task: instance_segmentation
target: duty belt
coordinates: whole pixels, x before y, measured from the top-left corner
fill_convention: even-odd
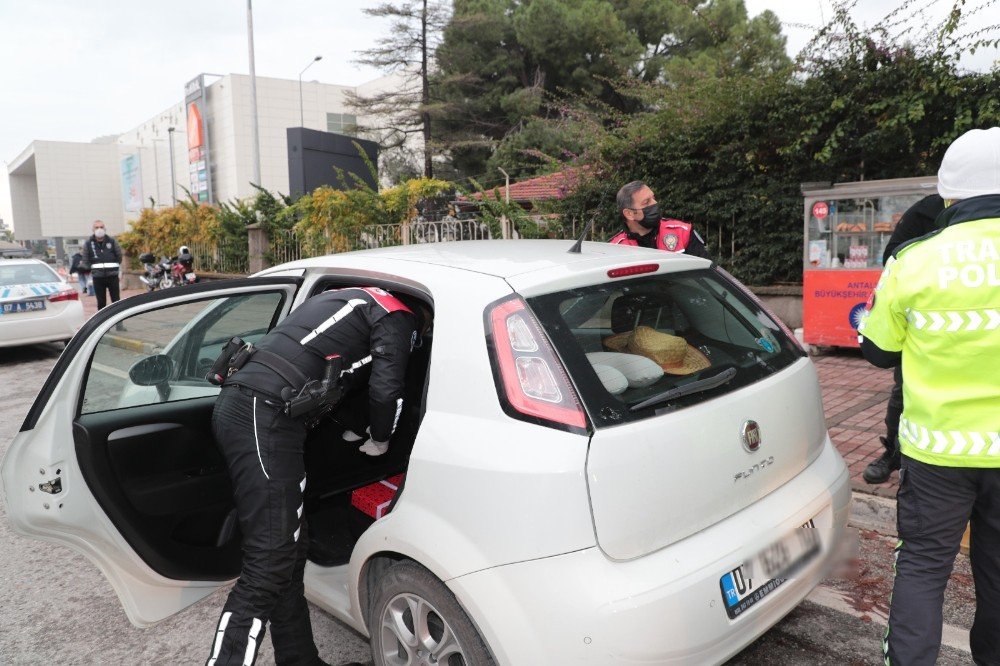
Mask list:
[[[328,356],[323,378],[318,380],[309,378],[283,357],[268,351],[256,348],[235,336],[227,343],[206,377],[209,382],[216,385],[223,385],[233,375],[248,363],[255,362],[268,368],[280,376],[288,385],[280,392],[284,412],[291,418],[304,417],[307,427],[313,427],[336,406],[342,396],[341,381],[342,358],[336,354]]]

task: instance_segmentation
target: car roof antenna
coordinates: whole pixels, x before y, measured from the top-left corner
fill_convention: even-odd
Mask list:
[[[583,232],[574,244],[568,251],[568,253],[582,253],[582,243],[584,239],[590,232],[596,220],[597,213],[595,212],[586,226]]]

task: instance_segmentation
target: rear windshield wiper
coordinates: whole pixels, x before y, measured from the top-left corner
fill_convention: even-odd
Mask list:
[[[630,406],[630,411],[637,411],[656,404],[673,400],[680,397],[712,389],[727,383],[733,379],[737,373],[737,368],[731,367],[716,375],[695,381],[688,384],[671,389]]]

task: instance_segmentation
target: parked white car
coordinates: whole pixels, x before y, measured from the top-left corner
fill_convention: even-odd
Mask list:
[[[791,611],[823,578],[845,529],[850,494],[848,472],[826,432],[816,371],[788,330],[738,283],[704,259],[594,242],[571,254],[569,242],[517,240],[429,244],[324,256],[274,267],[255,277],[139,296],[111,305],[90,320],[57,362],[2,463],[2,480],[10,521],[21,535],[70,545],[93,561],[110,580],[132,622],[145,627],[176,613],[237,576],[240,566],[239,534],[234,530],[229,480],[210,433],[215,390],[202,378],[223,344],[235,335],[256,340],[307,297],[331,288],[372,284],[434,308],[433,330],[410,360],[406,406],[388,456],[372,459],[340,441],[341,427],[332,420],[312,431],[306,451],[310,537],[324,552],[306,566],[307,597],[370,638],[375,664],[711,664],[728,659]],[[351,491],[404,472],[406,477],[387,514],[375,521],[351,506]]]
[[[0,347],[6,347],[49,342],[68,342],[82,325],[84,320],[83,308],[76,289],[44,262],[34,259],[0,259]]]

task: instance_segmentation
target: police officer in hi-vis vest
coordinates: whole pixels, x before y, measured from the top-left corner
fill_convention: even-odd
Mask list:
[[[971,130],[955,140],[947,150],[938,173],[938,191],[947,206],[937,220],[943,228],[901,246],[887,263],[859,327],[861,348],[867,360],[882,368],[902,363],[904,402],[899,428],[902,462],[897,506],[898,544],[888,626],[883,643],[886,664],[913,666],[934,664],[941,644],[943,594],[967,523],[971,522],[971,563],[976,587],[976,614],[970,634],[972,657],[976,664],[1000,664],[1000,317],[1000,126],[984,130]]]
[[[106,307],[108,295],[112,304],[120,300],[119,277],[120,264],[122,260],[122,251],[116,239],[107,234],[104,222],[96,219],[93,223],[93,234],[84,244],[84,254],[89,264],[94,293],[96,297],[98,310]]]
[[[645,247],[709,258],[705,243],[689,223],[674,219],[663,219],[656,199],[651,189],[642,181],[633,181],[623,186],[617,194],[616,203],[623,220],[624,229],[609,240],[610,243]]]

